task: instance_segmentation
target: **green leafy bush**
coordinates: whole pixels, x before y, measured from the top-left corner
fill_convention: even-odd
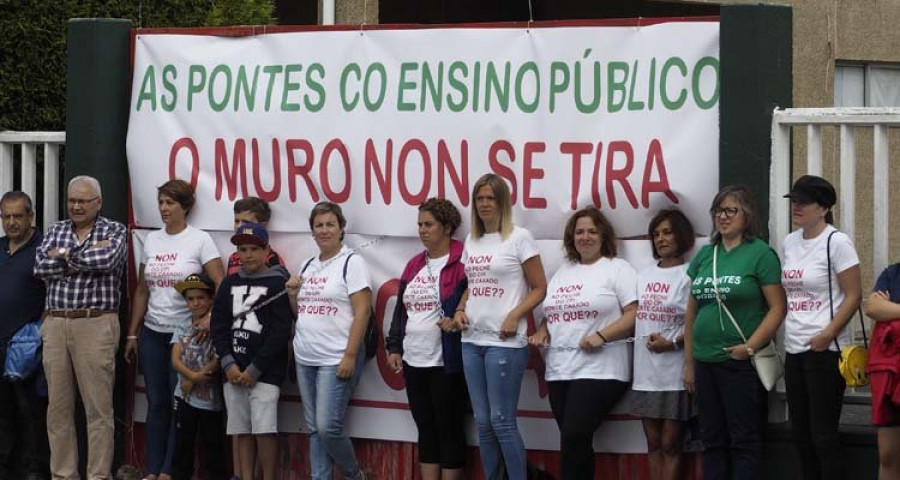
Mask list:
[[[132,21],[134,27],[192,27],[210,25],[269,24],[273,22],[274,2],[270,0],[0,0],[0,130],[36,130],[59,131],[65,128],[66,28],[69,18],[126,18]]]

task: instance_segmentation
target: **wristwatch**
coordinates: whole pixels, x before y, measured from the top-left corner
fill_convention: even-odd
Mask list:
[[[58,255],[61,256],[66,256],[67,252],[68,254],[68,249],[64,247],[57,249]]]
[[[755,350],[747,344],[745,344],[747,352],[750,357],[753,357],[755,354]]]

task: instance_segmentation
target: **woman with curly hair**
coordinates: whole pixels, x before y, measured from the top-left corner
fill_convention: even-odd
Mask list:
[[[419,433],[419,461],[423,480],[453,480],[462,478],[466,452],[464,429],[465,381],[462,370],[461,337],[451,317],[467,287],[465,269],[461,259],[464,245],[451,237],[461,223],[461,217],[455,206],[445,198],[431,198],[418,207],[418,234],[426,250],[411,258],[401,276],[398,299],[386,344],[389,353],[388,364],[394,371],[403,373],[411,412]]]

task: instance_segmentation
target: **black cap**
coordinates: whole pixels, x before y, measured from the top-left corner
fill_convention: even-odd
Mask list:
[[[215,286],[212,280],[203,272],[189,275],[183,280],[176,283],[174,287],[179,294],[184,295],[187,290],[194,289],[204,290],[210,293],[215,293]]]
[[[831,183],[821,177],[810,175],[804,175],[797,179],[794,183],[789,194],[784,195],[784,198],[788,198],[799,203],[816,203],[826,208],[829,208],[835,205],[837,198],[835,190]]]
[[[260,224],[247,222],[240,224],[231,238],[231,243],[237,246],[248,244],[256,245],[264,248],[268,246],[269,242],[268,232],[265,227]]]

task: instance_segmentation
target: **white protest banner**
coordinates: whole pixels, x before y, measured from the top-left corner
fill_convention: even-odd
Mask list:
[[[593,203],[611,220],[621,238],[645,234],[649,220],[659,209],[674,206],[684,211],[701,234],[709,230],[708,206],[718,187],[718,22],[670,22],[638,27],[593,25],[537,28],[473,28],[345,31],[323,30],[231,38],[173,33],[137,35],[128,149],[134,223],[141,228],[162,227],[156,207],[156,187],[173,177],[190,181],[197,189],[197,204],[188,220],[193,226],[212,231],[224,259],[234,250],[228,242],[234,199],[256,195],[272,203],[272,243],[294,273],[317,248],[308,235],[308,212],[317,201],[328,200],[342,204],[349,221],[346,244],[360,249],[372,272],[373,292],[385,332],[389,328],[399,276],[406,262],[422,248],[416,237],[416,208],[427,196],[443,196],[456,203],[467,220],[456,236],[462,240],[467,232],[470,189],[479,176],[490,171],[505,177],[514,191],[514,220],[536,236],[548,279],[563,261],[560,240],[565,222],[574,210]],[[367,364],[351,405],[347,428],[355,437],[416,441],[401,376],[389,371],[383,354]],[[558,449],[558,431],[547,403],[542,358],[534,352],[522,386],[519,420],[528,449]],[[640,421],[615,415],[595,435],[596,451],[635,453],[645,451]],[[284,432],[302,429],[296,385],[285,384],[280,420]],[[639,268],[652,261],[647,240],[622,240],[619,254]],[[135,248],[139,250],[147,230],[135,230]]]
[[[641,235],[654,211],[674,204],[706,226],[708,202],[717,189],[718,133],[718,22],[674,22],[641,27],[500,28],[297,32],[237,38],[181,35],[137,35],[128,142],[135,222],[142,227],[159,227],[154,188],[173,176],[189,180],[198,188],[198,207],[191,222],[200,229],[227,229],[233,200],[255,195],[273,204],[273,231],[308,232],[306,222],[294,221],[298,212],[307,212],[317,201],[328,200],[367,214],[353,219],[353,232],[404,237],[417,205],[430,196],[444,196],[466,209],[471,186],[480,175],[494,171],[508,180],[514,193],[516,219],[538,238],[557,238],[569,213],[590,203],[602,209],[623,236]]]

